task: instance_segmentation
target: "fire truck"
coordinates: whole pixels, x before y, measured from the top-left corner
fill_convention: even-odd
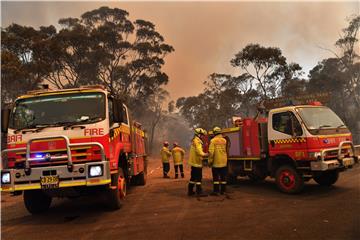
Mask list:
[[[298,193],[303,189],[304,183],[313,178],[320,185],[330,186],[338,180],[339,173],[353,167],[359,158],[359,146],[354,146],[351,133],[340,118],[330,109],[319,102],[303,105],[290,105],[267,110],[267,117],[244,118],[241,126],[223,129],[222,133],[228,142],[228,183],[234,182],[238,176],[246,176],[255,181],[260,181],[269,176],[275,179],[277,187],[284,193]]]
[[[45,89],[31,92],[18,98],[10,109],[2,109],[2,132],[7,132],[7,148],[2,151],[1,168],[1,191],[10,192],[16,195],[23,194],[24,203],[28,211],[33,214],[44,212],[49,208],[53,197],[75,197],[83,195],[94,195],[101,196],[106,205],[112,209],[118,209],[121,205],[129,183],[140,185],[146,185],[146,152],[145,148],[146,136],[139,123],[132,120],[127,107],[124,103],[115,98],[100,86],[86,86],[74,89],[58,90]]]

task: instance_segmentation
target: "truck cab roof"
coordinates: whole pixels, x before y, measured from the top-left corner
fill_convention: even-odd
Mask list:
[[[292,106],[288,106],[277,108],[272,109],[268,112],[281,112],[294,110],[296,108],[306,107],[307,108],[314,108],[325,107],[327,106],[319,105],[296,105]]]
[[[90,85],[86,86],[82,86],[78,88],[64,89],[58,89],[54,90],[50,89],[43,89],[30,91],[26,93],[26,94],[19,97],[16,99],[22,99],[34,97],[50,95],[66,94],[70,93],[83,92],[100,92],[107,93],[107,91],[103,86],[99,85]]]

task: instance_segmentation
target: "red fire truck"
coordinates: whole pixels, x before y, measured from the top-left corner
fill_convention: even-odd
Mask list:
[[[358,153],[359,147],[353,145],[351,133],[340,118],[329,108],[316,103],[305,105],[292,105],[269,110],[267,117],[245,118],[241,127],[223,129],[222,133],[228,141],[228,182],[233,182],[237,176],[247,176],[253,180],[264,180],[267,176],[274,177],[277,185],[280,190],[287,193],[296,193],[302,190],[305,182],[314,179],[318,184],[328,186],[334,184],[337,180],[340,172],[352,167],[359,159]]]
[[[17,99],[12,108],[2,111],[2,131],[7,133],[7,149],[2,151],[1,184],[1,191],[11,192],[15,194],[23,194],[24,202],[28,211],[34,214],[46,211],[50,206],[53,197],[74,197],[86,194],[101,195],[110,209],[118,209],[126,193],[127,184],[131,182],[140,185],[144,185],[146,181],[146,168],[145,133],[138,122],[133,122],[129,115],[127,106],[112,96],[100,86],[87,86],[74,89],[58,90],[45,90],[33,91]]]

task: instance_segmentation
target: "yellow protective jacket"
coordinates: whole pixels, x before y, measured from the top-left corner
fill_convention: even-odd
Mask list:
[[[185,152],[182,148],[178,147],[174,147],[172,150],[172,155],[174,163],[174,165],[179,165],[183,164],[183,161]]]
[[[201,139],[199,137],[195,136],[192,141],[192,143],[190,149],[190,154],[188,163],[190,166],[197,167],[201,167],[203,166],[202,161],[203,157],[207,154],[203,152],[203,148],[202,147],[203,143]]]
[[[171,153],[169,149],[169,148],[164,146],[161,150],[160,155],[161,153],[162,162],[164,163],[168,163],[171,155]]]
[[[209,147],[209,156],[208,160],[209,166],[215,167],[217,168],[226,167],[227,165],[227,152],[226,147],[227,141],[220,133],[213,138],[211,139]]]

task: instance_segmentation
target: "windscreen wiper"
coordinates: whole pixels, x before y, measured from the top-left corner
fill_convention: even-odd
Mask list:
[[[100,117],[92,117],[94,118],[89,118],[82,120],[81,120],[78,122],[73,122],[69,123],[64,126],[64,130],[66,130],[70,128],[78,127],[82,129],[86,127],[80,124],[84,123],[88,123],[101,119]]]
[[[35,129],[36,127],[36,125],[27,125],[29,126],[25,126],[21,128],[16,129],[14,132],[16,134],[23,131],[23,130],[28,129],[30,130],[28,131],[34,131],[29,129]]]
[[[39,132],[44,129],[48,127],[50,127],[53,125],[43,124],[37,124],[35,125],[25,126],[25,127],[17,129],[14,132],[15,134],[19,132],[25,133],[28,132]]]
[[[317,130],[317,134],[322,128],[331,127],[331,125],[320,125],[318,129]]]
[[[336,132],[338,132],[341,127],[346,127],[346,125],[342,124],[341,124],[336,128]]]

